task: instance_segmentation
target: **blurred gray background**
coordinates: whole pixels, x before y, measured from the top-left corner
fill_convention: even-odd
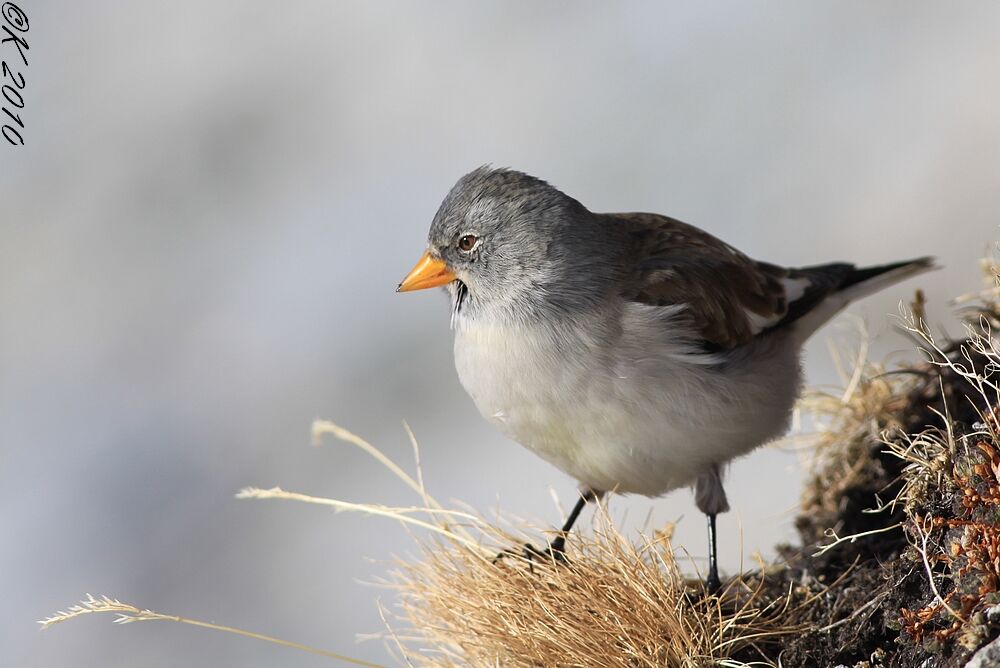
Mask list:
[[[268,2],[18,2],[30,18],[24,148],[0,147],[0,506],[2,510],[0,666],[319,666],[330,661],[247,639],[171,624],[112,625],[110,616],[82,619],[39,634],[34,621],[92,591],[162,611],[248,628],[382,663],[391,660],[380,640],[356,644],[355,635],[382,630],[375,601],[392,606],[392,593],[365,585],[386,572],[388,559],[414,550],[413,538],[391,521],[283,502],[237,501],[232,495],[244,485],[272,486],[355,501],[411,503],[413,494],[349,445],[308,446],[312,418],[334,418],[409,467],[412,456],[400,421],[408,420],[422,444],[424,474],[432,494],[552,525],[560,519],[548,489],[571,503],[573,481],[494,432],[463,393],[453,372],[447,302],[440,293],[394,294],[395,285],[420,255],[430,219],[453,181],[482,162],[514,167],[542,176],[597,211],[642,210],[666,213],[706,228],[757,258],[794,265],[839,260],[875,263],[934,253],[946,268],[853,307],[876,335],[874,359],[908,347],[887,320],[919,284],[926,289],[936,323],[950,323],[947,299],[981,284],[975,263],[997,235],[1000,163],[1000,3],[840,3]],[[795,536],[791,526],[801,478],[798,454],[768,447],[733,465],[729,488],[734,510],[721,521],[724,569]],[[658,500],[613,498],[610,510],[628,526],[681,519],[676,541],[701,559],[706,551],[703,524],[685,489]],[[824,328],[807,353],[810,383],[836,383],[826,342],[851,335],[851,324]]]

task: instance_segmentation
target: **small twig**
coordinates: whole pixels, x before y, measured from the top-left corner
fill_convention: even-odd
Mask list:
[[[863,605],[847,617],[817,630],[820,633],[829,631],[842,625],[854,619],[867,609],[881,603],[884,599],[888,597],[888,592],[887,592]]]
[[[836,546],[844,542],[849,542],[853,544],[858,539],[869,536],[890,531],[902,527],[901,522],[889,526],[864,532],[857,533],[842,537],[839,537],[834,529],[829,529],[825,532],[825,536],[837,539],[832,543],[824,546],[812,555],[814,557],[820,556]]]
[[[385,609],[380,600],[376,600],[376,605],[381,621],[385,625],[387,632],[394,642],[400,653],[402,659],[409,668],[415,668],[411,661],[401,640],[397,634],[392,628],[387,619]]]
[[[482,522],[478,517],[461,511],[418,507],[390,507],[373,504],[361,504],[285,491],[279,487],[267,489],[249,487],[241,490],[235,496],[239,499],[282,499],[329,506],[339,511],[359,512],[388,518],[417,526],[442,535],[452,540],[462,543],[474,551],[486,555],[487,551],[475,541],[455,533],[438,525],[411,517],[410,513],[424,513],[457,517],[476,523]]]
[[[354,445],[361,449],[374,458],[412,489],[425,498],[429,505],[441,509],[441,505],[428,495],[420,483],[402,469],[374,446],[355,434],[328,420],[318,420],[313,421],[312,430],[313,440],[316,445],[320,445],[322,435],[329,434],[340,440]]]
[[[236,628],[173,615],[164,614],[134,606],[106,596],[96,598],[87,593],[87,598],[79,603],[38,622],[43,630],[62,622],[85,615],[95,613],[117,613],[114,623],[121,624],[143,621],[171,621],[257,639],[279,645],[346,662],[354,665],[372,668],[385,668],[379,664],[363,661],[325,650],[278,638]]]
[[[415,435],[408,423],[403,420],[403,425],[413,450],[417,481],[419,492],[426,506],[430,506],[441,507],[428,495],[423,478],[419,445]]]
[[[862,380],[866,366],[868,355],[870,338],[863,322],[859,323],[860,337],[860,342],[858,346],[857,355],[852,373],[850,379],[841,396],[841,403],[846,404],[848,403]]]
[[[953,609],[941,595],[937,587],[927,552],[927,541],[929,537],[929,533],[925,532],[918,522],[914,522],[914,526],[921,540],[921,547],[914,546],[920,555],[927,574],[930,587],[935,597],[942,606],[946,609],[957,619],[964,623],[968,622],[965,618]]]

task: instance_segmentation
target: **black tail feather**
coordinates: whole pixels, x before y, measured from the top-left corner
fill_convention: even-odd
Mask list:
[[[934,263],[934,258],[929,256],[923,257],[905,261],[882,265],[859,268],[850,265],[846,265],[852,270],[844,276],[838,288],[841,290],[894,270],[910,266],[920,266],[930,269]]]
[[[850,263],[833,263],[800,268],[791,270],[790,276],[808,278],[810,285],[800,298],[789,304],[786,316],[771,329],[787,325],[803,316],[832,294],[849,288],[884,274],[907,267],[929,269],[934,266],[934,259],[928,256],[910,260],[882,265],[859,268]]]

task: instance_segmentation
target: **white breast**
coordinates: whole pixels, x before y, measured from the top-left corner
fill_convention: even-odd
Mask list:
[[[690,483],[713,464],[725,462],[782,433],[798,388],[797,351],[778,348],[761,356],[746,356],[751,362],[731,365],[725,370],[687,361],[659,322],[646,321],[643,311],[623,313],[619,326],[598,331],[578,324],[518,326],[460,318],[456,321],[455,358],[459,378],[482,414],[506,434],[592,489],[657,495]]]

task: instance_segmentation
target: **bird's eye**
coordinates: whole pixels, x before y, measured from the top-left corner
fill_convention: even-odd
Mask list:
[[[465,235],[459,239],[458,244],[458,248],[463,251],[467,252],[472,250],[475,246],[478,240],[475,235]]]

